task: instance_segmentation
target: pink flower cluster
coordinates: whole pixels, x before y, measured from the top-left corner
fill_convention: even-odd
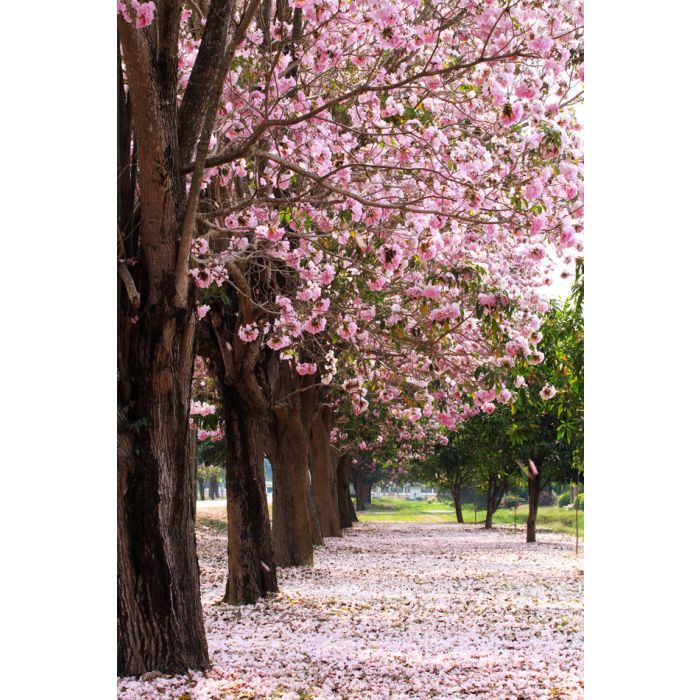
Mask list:
[[[152,1],[142,3],[137,0],[118,0],[117,5],[118,12],[127,23],[133,23],[137,29],[142,29],[150,25],[153,21],[155,14],[156,4]]]

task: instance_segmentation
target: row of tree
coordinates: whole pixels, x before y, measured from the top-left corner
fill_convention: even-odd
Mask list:
[[[220,443],[225,467],[229,547],[227,603],[251,602],[277,588],[276,567],[311,563],[314,544],[352,524],[354,514],[349,492],[353,454],[362,472],[364,456],[402,450],[406,457],[429,448],[441,425],[449,429],[511,397],[512,370],[540,362],[536,329],[547,304],[538,290],[550,278],[555,256],[571,265],[581,251],[582,166],[579,129],[572,107],[580,100],[583,71],[581,9],[575,1],[425,3],[403,0],[376,8],[372,3],[205,0],[190,7],[177,0],[125,1],[119,7],[118,91],[118,670],[122,674],[207,668],[208,658],[200,598],[194,524],[197,442]],[[269,523],[262,456],[273,466],[273,521]]]
[[[526,481],[528,494],[527,542],[535,542],[537,513],[542,491],[554,483],[581,482],[583,477],[583,404],[584,394],[583,266],[580,264],[570,297],[561,304],[555,302],[543,321],[540,347],[544,353],[544,361],[532,369],[511,403],[498,406],[491,414],[481,413],[461,423],[455,431],[450,432],[445,444],[437,444],[432,454],[413,462],[408,474],[416,480],[434,484],[451,494],[458,522],[464,522],[461,499],[466,484],[479,489],[485,494],[485,528],[492,528],[494,512],[500,507],[506,493]]]

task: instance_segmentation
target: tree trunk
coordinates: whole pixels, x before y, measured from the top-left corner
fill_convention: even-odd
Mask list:
[[[190,466],[190,472],[193,484],[192,485],[193,510],[194,516],[192,517],[196,517],[196,511],[197,475],[197,444],[196,429],[192,428],[188,429],[187,448],[187,454],[186,459]]]
[[[177,5],[160,7],[156,24],[144,31],[118,18],[119,42],[128,80],[122,77],[122,60],[118,60],[118,256],[119,289],[118,376],[117,551],[118,674],[134,675],[153,670],[175,673],[207,669],[209,662],[201,606],[194,522],[194,481],[191,462],[187,458],[188,419],[194,356],[194,293],[188,272],[190,247],[204,163],[221,86],[230,64],[224,53],[233,6],[231,2],[209,18],[196,64],[210,69],[190,78],[184,100],[191,106],[184,123],[200,142],[189,196],[186,192],[178,135],[178,30],[180,18]],[[127,258],[133,258],[134,265],[127,268]]]
[[[536,542],[536,523],[541,486],[541,476],[538,472],[537,476],[530,475],[528,482],[528,502],[529,508],[527,522],[527,534],[526,539],[527,543]]]
[[[222,388],[223,410],[225,419],[227,520],[228,532],[228,577],[224,601],[233,604],[253,603],[267,593],[278,591],[275,561],[273,554],[272,535],[267,504],[263,463],[263,444],[264,420],[234,387],[224,384]]]
[[[347,528],[351,527],[353,522],[358,522],[357,517],[352,502],[349,491],[351,455],[347,453],[339,457],[337,469],[338,502],[341,528]]]
[[[298,393],[300,379],[286,363],[282,364],[276,358],[278,375],[274,375],[273,384],[280,398],[273,405],[274,419],[268,433],[268,447],[266,451],[272,464],[273,476],[273,522],[272,526],[274,550],[278,566],[290,566],[309,565],[313,563],[313,543],[311,517],[308,504],[309,480],[309,432],[312,397],[308,397],[310,392]],[[302,385],[306,383],[308,377],[303,377]]]
[[[365,511],[364,489],[364,485],[362,480],[362,476],[354,472],[356,477],[352,479],[355,492],[355,508],[357,512]]]
[[[334,468],[329,437],[331,418],[331,407],[325,407],[311,425],[310,444],[310,469],[313,485],[313,494],[322,537],[341,537],[340,520],[337,493],[337,473]]]
[[[457,522],[460,523],[464,523],[461,502],[461,484],[457,485],[453,485],[451,489],[456,514]]]
[[[200,496],[200,500],[205,500],[205,479],[200,477],[198,480]]]
[[[350,467],[350,475],[355,492],[356,498],[356,511],[362,511],[366,510],[370,498],[369,493],[369,486],[366,481],[367,467],[363,460],[358,460],[358,464]]]
[[[275,556],[279,566],[289,566],[308,565],[313,562],[313,544],[311,526],[307,500],[308,488],[308,435],[297,416],[280,417],[276,421],[276,434],[273,439],[277,443],[276,448],[267,450],[272,465],[273,475],[273,539]]]
[[[316,509],[314,484],[310,472],[307,470],[307,482],[308,484],[306,492],[307,500],[307,507],[309,514],[309,518],[311,530],[312,542],[314,546],[318,546],[323,545],[323,538],[321,530],[319,517]]]
[[[220,498],[219,485],[219,481],[217,475],[212,475],[210,478],[210,499],[215,500]]]
[[[162,309],[150,308],[148,323],[138,322],[120,336],[120,349],[127,360],[120,370],[120,382],[126,383],[119,395],[117,532],[118,558],[118,674],[137,675],[154,668],[170,674],[208,668],[208,654],[201,607],[194,524],[194,482],[187,448],[190,390],[193,368],[194,314],[167,313]]]
[[[507,478],[504,478],[499,481],[497,477],[490,476],[488,481],[487,494],[487,505],[485,523],[485,529],[492,529],[493,525],[493,515],[499,507],[508,484]]]

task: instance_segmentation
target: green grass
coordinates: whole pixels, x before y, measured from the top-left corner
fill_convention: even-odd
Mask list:
[[[433,523],[437,522],[456,523],[456,518],[452,501],[412,501],[388,497],[373,499],[372,505],[365,511],[358,512],[358,519],[363,522],[414,522]],[[539,507],[537,525],[539,530],[550,530],[575,536],[575,510],[553,507]],[[220,508],[202,509],[197,514],[197,523],[224,532],[226,531],[226,510],[224,506]],[[499,509],[494,515],[494,524],[513,526],[513,509]],[[520,505],[517,510],[517,523],[520,529],[524,527],[527,517],[527,505]],[[474,523],[474,513],[471,503],[463,504],[463,516],[466,523]],[[579,510],[579,534],[583,538],[584,530],[584,512]],[[484,525],[485,511],[479,510],[476,515],[477,523]]]
[[[223,533],[227,533],[227,526],[226,513],[224,509],[222,513],[215,516],[209,515],[203,515],[199,513],[197,514],[196,521],[197,525],[200,525],[211,528]]]
[[[411,501],[388,497],[374,499],[372,505],[365,511],[358,512],[358,518],[364,522],[457,522],[452,501],[429,502]],[[541,507],[538,511],[537,525],[539,529],[565,533],[575,535],[575,511],[557,507]],[[513,525],[513,509],[499,509],[494,515],[494,524],[505,525]],[[463,504],[463,516],[466,523],[474,523],[474,512],[471,504]],[[517,525],[524,527],[527,517],[527,506],[519,506],[517,510]],[[579,510],[579,534],[583,537],[584,525],[584,512]],[[476,514],[477,523],[483,524],[485,517],[485,511],[479,509]]]

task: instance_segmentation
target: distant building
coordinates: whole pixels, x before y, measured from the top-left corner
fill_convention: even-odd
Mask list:
[[[413,500],[417,501],[430,500],[436,499],[438,495],[434,487],[416,482],[401,484],[392,484],[381,486],[378,491],[374,490],[372,495],[401,497],[407,500]]]

